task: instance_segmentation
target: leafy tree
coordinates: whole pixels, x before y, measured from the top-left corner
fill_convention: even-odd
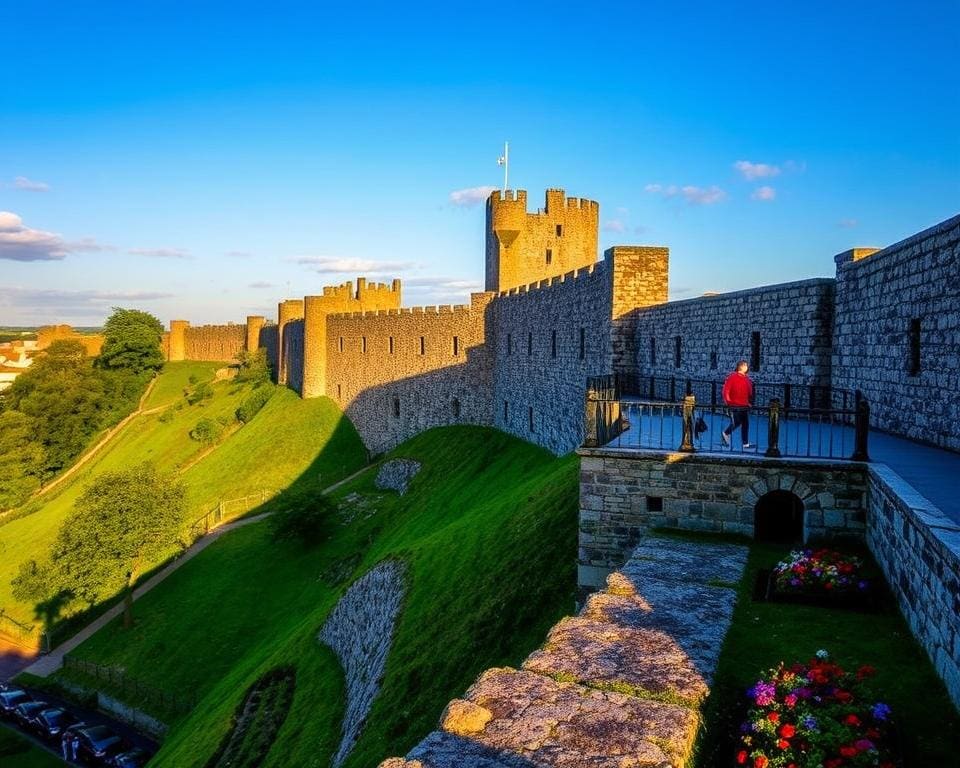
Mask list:
[[[241,382],[250,382],[257,386],[270,381],[271,372],[265,349],[259,348],[253,352],[243,350],[237,354],[236,358],[240,365],[236,381]]]
[[[214,394],[212,387],[208,382],[201,382],[192,389],[188,388],[184,390],[185,399],[189,405],[194,405],[213,398]]]
[[[103,329],[105,341],[97,361],[98,366],[108,369],[125,369],[138,373],[145,371],[157,371],[163,366],[164,360],[161,345],[163,326],[157,318],[144,311],[132,309],[114,308]]]
[[[271,385],[257,388],[245,398],[235,412],[236,419],[242,423],[247,423],[254,417],[270,398],[274,392],[275,387]]]
[[[33,602],[38,617],[42,619],[47,630],[51,628],[61,609],[69,600],[69,591],[63,588],[57,578],[57,573],[50,562],[41,563],[31,560],[20,564],[17,576],[11,581],[13,597],[22,603]]]
[[[44,453],[43,446],[34,440],[35,426],[29,417],[19,411],[9,410],[0,413],[0,475],[0,510],[12,508],[21,504],[39,487],[44,464]]]
[[[223,426],[216,421],[210,418],[204,417],[199,420],[193,429],[189,433],[190,438],[196,441],[209,445],[215,443],[221,436],[223,432]]]
[[[159,474],[153,464],[145,463],[134,467],[101,475],[86,488],[60,530],[52,550],[52,561],[57,583],[70,589],[73,594],[91,604],[120,590],[124,591],[124,627],[132,626],[133,584],[142,573],[177,545],[186,510],[186,490],[180,481]]]

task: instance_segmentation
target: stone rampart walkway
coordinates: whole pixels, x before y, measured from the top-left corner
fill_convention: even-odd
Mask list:
[[[387,759],[379,768],[681,768],[689,757],[700,723],[699,707],[709,690],[736,599],[734,586],[742,577],[748,550],[742,546],[650,537],[643,541],[624,567],[609,577],[606,589],[591,596],[580,615],[562,620],[551,631],[544,645],[528,657],[520,669],[498,668],[485,671],[463,697],[450,702],[438,727],[404,757]]]

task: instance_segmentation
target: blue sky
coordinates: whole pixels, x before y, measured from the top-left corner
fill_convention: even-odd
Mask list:
[[[0,324],[99,323],[115,304],[198,322],[239,321],[253,312],[275,316],[276,302],[363,274],[375,279],[405,278],[405,304],[464,303],[470,290],[483,289],[483,207],[453,204],[451,192],[502,183],[496,158],[509,138],[512,186],[527,189],[535,208],[549,185],[601,202],[601,248],[620,243],[661,244],[671,248],[671,297],[833,274],[832,255],[851,246],[889,244],[960,211],[960,3],[624,3],[422,4],[218,3],[0,2],[0,83]]]

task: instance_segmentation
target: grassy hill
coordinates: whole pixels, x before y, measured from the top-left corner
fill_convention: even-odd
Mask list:
[[[375,491],[371,469],[338,491],[343,516],[329,539],[313,551],[271,540],[268,524],[250,525],[221,539],[137,603],[137,624],[130,631],[113,622],[76,651],[79,657],[125,668],[131,676],[169,691],[192,690],[202,698],[192,714],[172,722],[172,731],[152,766],[202,766],[216,749],[248,687],[267,670],[288,663],[296,668],[296,688],[291,709],[264,766],[326,766],[339,739],[343,684],[338,662],[315,638],[325,618],[349,583],[386,557],[401,557],[408,565],[409,585],[382,689],[348,767],[367,768],[390,754],[402,754],[433,727],[447,699],[460,693],[480,671],[489,666],[516,663],[540,643],[548,628],[573,606],[576,555],[577,457],[556,458],[540,449],[493,430],[473,426],[433,429],[396,448],[391,455],[415,458],[424,465],[405,496]]]
[[[33,607],[13,600],[9,581],[25,559],[43,559],[61,524],[88,483],[99,474],[151,459],[164,471],[180,471],[188,489],[191,520],[206,512],[222,498],[232,498],[263,489],[278,491],[297,481],[310,487],[332,482],[364,465],[366,453],[355,431],[333,402],[326,398],[302,400],[290,390],[279,387],[261,411],[242,429],[233,420],[234,412],[250,391],[250,386],[227,381],[212,383],[213,398],[194,405],[187,404],[182,393],[192,379],[211,382],[220,363],[167,363],[144,404],[145,412],[131,421],[92,460],[54,492],[31,503],[24,514],[0,526],[0,606],[13,618],[26,623],[33,619]],[[204,417],[230,423],[221,442],[211,449],[190,438],[189,431]]]

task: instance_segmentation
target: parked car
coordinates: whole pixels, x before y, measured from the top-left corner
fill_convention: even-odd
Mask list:
[[[18,704],[13,710],[13,715],[16,720],[21,726],[26,727],[32,718],[44,709],[48,709],[50,706],[47,702],[39,701],[29,700]]]
[[[147,763],[150,758],[150,754],[139,748],[136,748],[114,755],[107,764],[115,768],[141,768]]]
[[[42,736],[52,739],[59,737],[62,731],[70,726],[78,724],[78,720],[68,711],[60,707],[48,707],[35,715],[28,725]]]
[[[102,764],[111,756],[125,750],[126,746],[122,738],[106,725],[96,725],[70,729],[79,736],[80,745],[78,757],[83,760],[90,761],[95,761]]]
[[[31,696],[23,690],[18,688],[8,688],[7,690],[0,692],[0,714],[10,717],[13,713],[14,708],[22,703],[32,700]]]

